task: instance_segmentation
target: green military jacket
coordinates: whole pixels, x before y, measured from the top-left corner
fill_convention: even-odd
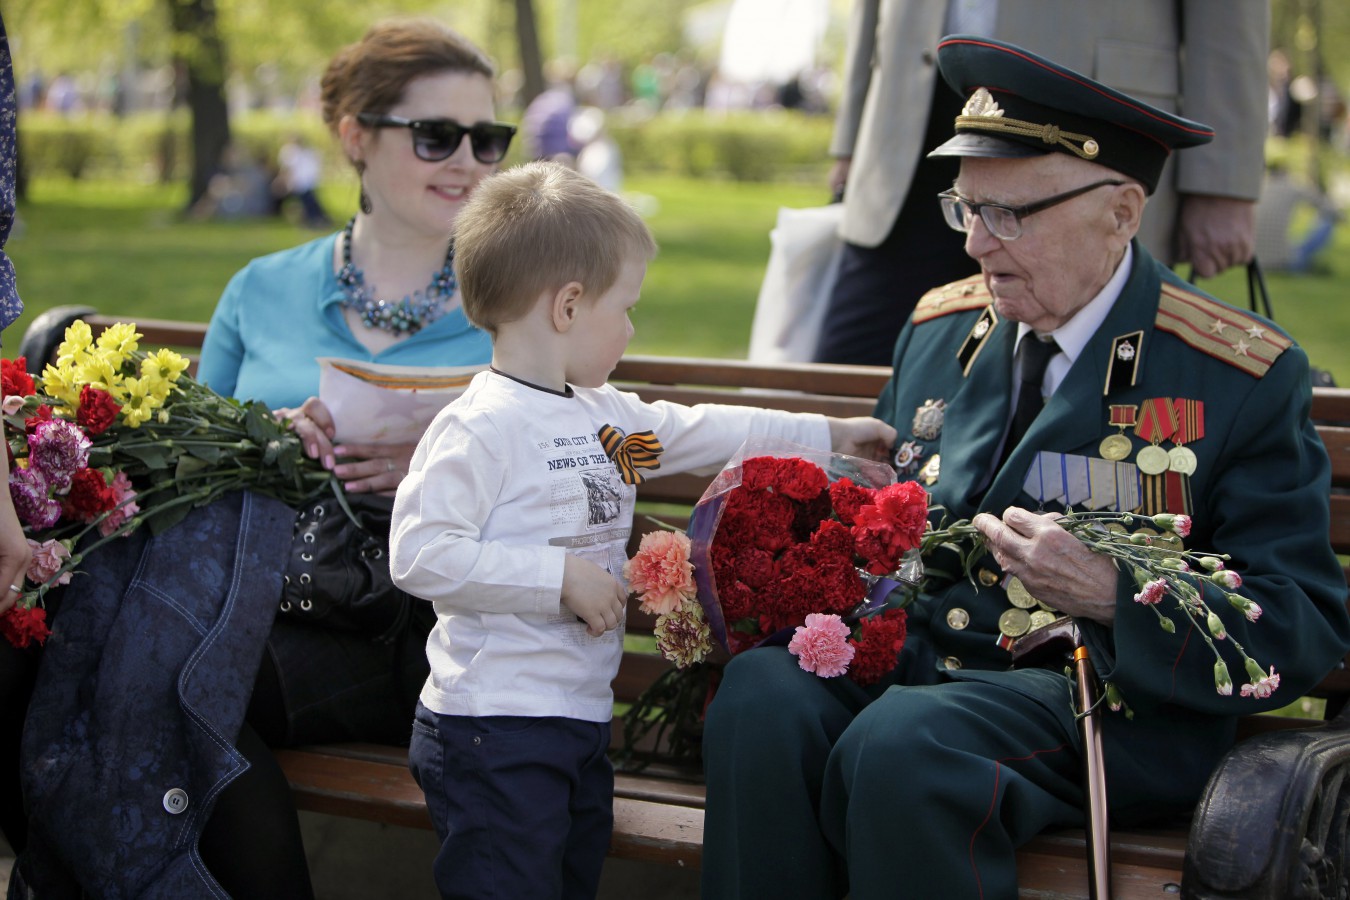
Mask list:
[[[1206,296],[1156,262],[1136,242],[1132,272],[1117,302],[1022,440],[997,472],[994,461],[1009,419],[1016,323],[1000,319],[979,276],[926,294],[896,344],[893,375],[875,412],[899,431],[895,463],[902,479],[919,479],[952,517],[967,518],[982,510],[998,514],[1010,506],[1051,511],[1091,503],[1105,508],[1188,512],[1195,521],[1186,546],[1227,553],[1244,582],[1239,592],[1256,600],[1265,614],[1250,623],[1211,586],[1206,599],[1253,658],[1281,673],[1281,686],[1268,701],[1240,697],[1240,685],[1248,679],[1236,652],[1219,642],[1235,683],[1231,697],[1215,690],[1213,656],[1202,637],[1166,599],[1177,633],[1163,632],[1153,611],[1132,599],[1139,588],[1127,573],[1119,577],[1114,628],[1081,625],[1100,676],[1117,686],[1135,717],[1107,716],[1108,751],[1130,755],[1153,738],[1175,742],[1178,726],[1196,738],[1196,777],[1207,772],[1232,737],[1235,716],[1290,704],[1321,679],[1350,647],[1344,577],[1328,541],[1329,461],[1309,418],[1310,382],[1307,356],[1275,324]],[[1014,607],[993,556],[985,556],[968,579],[935,579],[911,609],[912,629],[955,678],[987,680],[1009,667],[1011,658],[999,622]],[[1187,477],[1132,475],[1134,459],[1164,431],[1194,452],[1194,472]],[[1123,469],[1103,458],[1102,441],[1115,434],[1128,440]],[[1180,413],[1182,433],[1159,423],[1165,401]],[[1116,774],[1147,776],[1147,767],[1137,761],[1115,767]],[[1164,450],[1177,441],[1157,439]]]

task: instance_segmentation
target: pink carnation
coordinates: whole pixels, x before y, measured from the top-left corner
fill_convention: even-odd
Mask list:
[[[131,481],[124,472],[118,471],[109,486],[113,494],[116,505],[98,525],[99,533],[105,537],[109,536],[140,510],[134,499],[137,495],[132,489]]]
[[[59,541],[52,539],[40,543],[29,538],[27,542],[32,552],[31,560],[27,573],[28,580],[39,585],[44,584],[56,574],[70,554],[66,546]],[[55,584],[68,584],[71,579],[71,572],[64,572]]]
[[[804,626],[798,626],[788,646],[789,652],[798,657],[800,668],[824,678],[834,677],[845,673],[855,654],[855,648],[849,642],[851,631],[838,615],[814,614],[806,615]]]
[[[1145,584],[1141,592],[1134,595],[1133,599],[1138,603],[1151,605],[1161,602],[1167,592],[1167,582],[1162,579],[1155,579]]]
[[[1270,697],[1280,684],[1280,676],[1271,665],[1268,675],[1257,680],[1253,683],[1243,685],[1240,692],[1242,697],[1252,697],[1263,699]]]
[[[676,610],[684,599],[694,599],[696,592],[690,555],[690,540],[681,532],[659,530],[644,535],[637,553],[624,566],[624,575],[632,591],[639,595],[642,610],[653,615],[664,615]]]
[[[1239,574],[1233,570],[1221,569],[1209,575],[1210,581],[1219,586],[1229,590],[1233,590],[1241,586],[1242,580]]]

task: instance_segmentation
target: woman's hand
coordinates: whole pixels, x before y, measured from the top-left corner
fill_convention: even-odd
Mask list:
[[[415,444],[386,445],[360,444],[334,445],[336,430],[330,411],[318,397],[310,397],[300,407],[279,409],[275,415],[289,421],[302,442],[306,455],[317,460],[343,482],[345,490],[354,493],[379,493],[392,496],[408,469]]]
[[[340,460],[332,469],[335,475],[343,481],[346,490],[353,493],[373,492],[392,496],[408,470],[416,444],[395,445],[345,444],[334,447],[334,452]]]
[[[0,615],[13,607],[21,595],[32,556],[32,552],[12,504],[8,490],[0,494]],[[0,455],[0,475],[7,483],[8,468],[6,459]]]
[[[336,432],[331,414],[324,403],[316,397],[309,397],[299,408],[280,408],[274,413],[278,419],[288,420],[296,434],[300,437],[305,454],[312,459],[320,460],[325,469],[332,470],[337,463],[332,442]]]

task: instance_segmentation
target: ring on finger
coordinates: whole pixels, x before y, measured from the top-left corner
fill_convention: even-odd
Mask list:
[[[18,584],[11,584],[9,587],[11,591],[17,594],[22,595],[24,591],[22,586]]]
[[[393,472],[395,468],[394,460],[390,459],[386,459],[386,472]]]

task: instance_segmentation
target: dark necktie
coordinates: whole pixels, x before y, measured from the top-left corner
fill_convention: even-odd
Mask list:
[[[1060,351],[1054,339],[1042,341],[1033,334],[1029,334],[1022,339],[1019,349],[1021,377],[1012,424],[1004,446],[1003,459],[1007,458],[1024,436],[1043,407],[1042,384],[1049,360]]]

